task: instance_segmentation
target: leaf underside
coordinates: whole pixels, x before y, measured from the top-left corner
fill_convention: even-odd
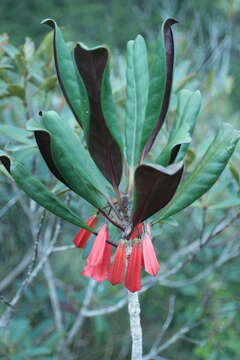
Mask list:
[[[77,135],[73,131],[70,126],[59,117],[54,111],[50,111],[43,114],[43,122],[44,126],[50,135],[51,139],[50,143],[52,160],[61,175],[70,188],[94,206],[99,209],[106,206],[106,199],[108,196],[106,190],[106,186],[107,182],[98,169],[87,151]]]
[[[174,57],[174,47],[173,36],[171,26],[177,22],[176,20],[169,18],[163,24],[161,33],[157,42],[157,48],[155,52],[155,57],[153,60],[153,64],[150,73],[150,82],[148,106],[147,105],[145,127],[143,133],[143,139],[142,144],[144,147],[142,155],[142,159],[144,159],[150,150],[164,122],[168,109],[172,84]]]
[[[122,173],[122,158],[121,151],[117,142],[112,135],[107,125],[103,112],[101,98],[101,90],[107,75],[105,71],[108,60],[108,52],[106,48],[100,47],[93,49],[86,49],[79,44],[74,48],[74,56],[78,71],[83,80],[87,90],[90,110],[89,122],[86,139],[88,144],[88,148],[91,155],[97,165],[107,180],[115,187],[119,185]]]
[[[135,176],[135,183],[134,206],[132,221],[133,221],[133,229],[138,224],[153,215],[165,206],[171,199],[175,193],[182,176],[183,170],[183,163],[178,163],[165,168],[161,166],[149,165],[141,165],[136,169]]]
[[[34,131],[34,135],[39,149],[41,154],[47,165],[49,169],[57,179],[70,188],[70,187],[65,180],[61,174],[58,170],[53,160],[51,150],[51,138],[48,132],[38,130],[40,131]]]

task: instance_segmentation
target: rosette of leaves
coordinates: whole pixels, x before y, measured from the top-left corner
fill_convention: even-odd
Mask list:
[[[187,153],[201,104],[201,96],[199,91],[181,90],[178,95],[176,115],[166,143],[154,160],[149,161],[149,153],[164,123],[168,109],[172,85],[174,58],[174,46],[172,26],[176,21],[168,18],[162,25],[150,66],[148,61],[146,45],[143,37],[139,35],[127,43],[126,95],[124,124],[120,123],[116,106],[113,98],[109,73],[109,52],[106,46],[89,48],[81,43],[76,44],[72,54],[63,38],[61,30],[53,20],[48,19],[42,22],[52,27],[54,33],[53,44],[55,65],[59,83],[66,101],[82,130],[83,141],[62,117],[53,111],[41,111],[39,119],[29,122],[28,129],[33,131],[41,154],[49,169],[58,180],[93,206],[111,222],[123,231],[125,237],[129,238],[131,233],[136,226],[148,219],[153,224],[161,221],[175,214],[190,205],[210,189],[225,168],[235,148],[240,136],[238,131],[229,124],[222,124],[215,137],[209,145],[206,151],[190,174],[181,183],[184,167],[184,158]],[[1,153],[0,160],[20,188],[29,196],[46,209],[69,222],[92,231],[82,220],[77,213],[70,209],[44,185],[27,171],[23,164],[11,158],[5,153]]]

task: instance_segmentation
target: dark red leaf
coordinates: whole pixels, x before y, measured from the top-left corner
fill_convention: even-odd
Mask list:
[[[122,173],[122,161],[121,152],[118,145],[112,136],[105,122],[101,105],[101,88],[104,72],[108,59],[108,53],[106,48],[102,47],[91,50],[86,50],[78,44],[75,48],[74,55],[77,67],[87,89],[89,99],[90,113],[90,118],[89,131],[87,139],[88,143],[89,151],[96,164],[109,182],[114,185],[119,185]]]
[[[4,156],[0,156],[0,160],[8,172],[11,174],[11,169],[10,171],[11,167],[11,164],[10,159],[6,156],[2,155]]]
[[[169,103],[172,85],[173,72],[174,56],[174,45],[173,36],[171,26],[178,22],[174,19],[169,18],[165,21],[164,26],[164,35],[166,54],[166,68],[167,72],[166,77],[166,82],[164,96],[158,121],[156,126],[149,138],[144,148],[143,153],[142,159],[144,159],[150,150],[163,124],[168,110]]]
[[[69,186],[58,170],[53,160],[51,150],[51,138],[47,131],[34,131],[35,138],[39,149],[41,154],[47,165],[49,169],[57,179],[70,188]]]
[[[172,198],[175,193],[180,181],[183,170],[183,164],[181,163],[171,165],[166,168],[162,166],[146,165],[140,165],[135,172],[135,196],[133,218],[132,220],[134,229],[139,224],[163,208]]]

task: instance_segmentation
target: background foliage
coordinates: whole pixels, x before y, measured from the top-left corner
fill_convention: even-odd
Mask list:
[[[63,113],[67,121],[73,123],[73,118],[65,105],[56,81],[52,58],[51,34],[45,36],[47,29],[38,24],[44,17],[54,17],[63,28],[66,39],[80,40],[90,45],[108,43],[113,51],[112,63],[114,95],[119,107],[119,116],[122,117],[122,106],[125,82],[125,43],[139,33],[143,34],[152,46],[161,21],[168,16],[178,19],[181,23],[174,27],[176,57],[173,94],[166,129],[170,126],[174,117],[177,93],[183,86],[192,90],[199,88],[203,95],[203,104],[195,132],[194,141],[188,154],[189,170],[200,154],[195,152],[195,145],[203,152],[221,121],[227,121],[239,129],[239,48],[238,44],[240,4],[238,0],[226,1],[203,1],[195,3],[191,1],[90,1],[53,1],[49,2],[25,1],[9,6],[9,1],[2,0],[0,7],[0,130],[0,147],[17,153],[17,157],[25,162],[34,173],[51,188],[58,189],[37,152],[32,134],[25,130],[25,121],[38,115],[39,109],[53,109]],[[239,191],[240,187],[239,162],[239,147],[229,165],[214,188],[203,199],[168,223],[155,227],[154,238],[162,268],[162,279],[155,287],[146,277],[145,282],[147,289],[141,296],[144,351],[146,355],[159,334],[174,301],[175,310],[168,328],[161,340],[163,348],[159,354],[165,359],[184,360],[190,357],[197,360],[208,359],[234,360],[239,358],[239,250]],[[127,359],[129,355],[130,338],[128,332],[128,320],[122,288],[104,284],[96,285],[79,276],[83,263],[80,251],[70,248],[65,251],[55,251],[24,293],[14,312],[9,326],[0,336],[0,359],[36,359],[47,360],[62,359],[62,352],[70,359],[77,359],[79,354],[85,359]],[[22,194],[4,174],[0,173],[0,295],[4,297],[0,305],[1,314],[7,309],[4,301],[12,298],[26,275],[42,210]],[[39,258],[43,255],[54,237],[55,218],[47,216],[43,226]],[[67,224],[63,224],[55,247],[70,245],[77,228]],[[69,199],[62,195],[86,219],[91,212],[91,208],[83,201],[79,204],[74,196]],[[86,309],[81,326],[73,338],[68,339],[82,305]],[[115,306],[111,314],[87,313],[87,309],[110,309]],[[87,298],[86,287],[91,296],[89,305],[84,304]],[[56,316],[56,293],[60,320]],[[184,333],[178,332],[188,326],[189,330]],[[166,342],[178,334],[176,341]],[[170,269],[173,275],[163,276]],[[185,248],[185,253],[178,255]],[[158,144],[165,140],[159,139]]]

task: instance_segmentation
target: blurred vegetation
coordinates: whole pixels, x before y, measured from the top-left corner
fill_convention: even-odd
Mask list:
[[[194,143],[188,154],[189,169],[199,155],[195,151],[196,144],[203,152],[207,144],[223,120],[239,128],[239,39],[240,2],[219,0],[195,2],[189,1],[91,1],[79,0],[40,2],[35,0],[13,3],[1,0],[0,9],[0,122],[0,148],[13,152],[43,181],[52,189],[58,189],[58,185],[46,169],[36,148],[32,134],[24,128],[27,119],[37,116],[39,109],[54,109],[64,114],[65,118],[75,126],[74,119],[65,105],[58,87],[53,65],[51,42],[51,33],[46,35],[47,29],[39,25],[42,18],[53,17],[63,27],[66,38],[91,44],[108,43],[113,50],[112,65],[112,80],[121,118],[125,81],[125,43],[139,32],[147,38],[150,50],[162,19],[168,16],[176,18],[181,22],[174,27],[176,58],[173,93],[166,129],[171,125],[175,110],[177,93],[181,88],[200,89],[203,95],[203,104],[195,132]],[[238,252],[239,236],[239,219],[197,253],[179,272],[170,277],[170,282],[152,287],[141,296],[145,354],[149,351],[167,316],[169,296],[175,295],[175,311],[173,320],[162,342],[176,333],[183,325],[199,322],[190,332],[182,336],[160,355],[167,359],[176,360],[194,359],[199,360],[238,360],[240,351],[239,338],[240,325],[239,305],[239,257],[233,257],[221,265],[216,265],[223,252]],[[108,315],[86,317],[81,331],[67,348],[63,357],[63,340],[70,330],[83,303],[88,280],[78,276],[84,263],[79,250],[71,249],[51,255],[50,265],[54,272],[55,283],[65,327],[64,331],[57,329],[54,319],[47,272],[40,272],[33,282],[25,291],[13,314],[13,318],[7,330],[0,333],[0,360],[45,360],[78,359],[80,354],[83,359],[129,359],[130,337],[128,331],[128,318],[126,308]],[[240,156],[239,148],[216,185],[203,199],[168,223],[155,228],[155,240],[160,262],[165,265],[175,252],[210,232],[220,220],[239,214],[240,174]],[[0,172],[0,294],[6,299],[12,299],[27,271],[27,259],[32,253],[33,241],[41,210],[21,193],[5,175]],[[113,287],[106,283],[95,286],[90,308],[97,309],[116,304],[124,294],[121,287]],[[63,224],[57,246],[69,245],[77,230],[74,226]],[[55,226],[55,218],[48,216],[45,222],[40,256],[53,236],[46,230]],[[70,200],[73,207],[80,210],[82,216],[86,219],[92,210],[83,200],[80,204],[73,195]],[[4,278],[25,258],[26,265],[8,285],[4,285]],[[0,302],[1,314],[6,308],[6,304]],[[190,281],[202,273],[199,281]],[[154,152],[162,140],[158,139]]]

